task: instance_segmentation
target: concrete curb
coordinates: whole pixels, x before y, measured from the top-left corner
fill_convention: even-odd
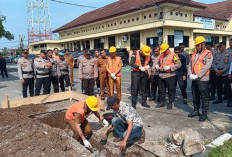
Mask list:
[[[224,134],[220,136],[213,141],[209,144],[205,145],[205,147],[206,149],[200,154],[193,155],[193,157],[203,157],[207,156],[212,149],[218,146],[221,146],[222,145],[231,138],[232,138],[232,131],[229,132]]]

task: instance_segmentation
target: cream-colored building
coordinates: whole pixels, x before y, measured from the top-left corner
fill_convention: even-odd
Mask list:
[[[140,49],[143,45],[148,45],[152,47],[158,46],[160,43],[165,42],[169,44],[172,49],[180,43],[184,43],[187,49],[194,49],[194,38],[199,35],[205,36],[207,40],[216,43],[223,41],[228,42],[232,35],[232,19],[231,21],[232,10],[219,10],[216,17],[214,14],[216,7],[226,3],[232,4],[232,0],[207,5],[192,1],[188,2],[184,0],[183,1],[175,0],[170,1],[164,0],[145,0],[141,1],[129,0],[120,0],[116,2],[85,14],[57,29],[53,32],[59,33],[59,40],[47,40],[31,43],[30,44],[30,51],[37,54],[42,49],[52,49],[56,47],[59,49],[68,49],[71,51],[78,51],[85,48],[90,49],[99,49],[103,48],[108,49],[112,44],[118,48],[127,48],[128,51]]]

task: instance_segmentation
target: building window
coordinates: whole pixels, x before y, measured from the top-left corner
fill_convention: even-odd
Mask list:
[[[70,44],[71,50],[70,51],[74,50],[71,48],[73,48],[73,44],[71,42]]]
[[[113,24],[116,26],[116,23]]]
[[[185,17],[188,17],[188,14],[185,14]]]
[[[128,19],[128,23],[130,23],[130,19]]]
[[[180,13],[176,12],[176,16],[178,16],[178,14]]]
[[[40,47],[41,48],[47,47],[47,45],[45,44],[41,44]]]
[[[137,17],[136,20],[139,21],[139,17]]]
[[[108,37],[108,41],[109,47],[114,46],[115,46],[115,36],[110,36],[112,37]]]
[[[86,46],[86,49],[90,49],[90,40],[86,40],[85,42]]]
[[[149,14],[149,18],[153,17],[151,16],[153,15]]]
[[[168,35],[168,43],[171,49],[172,48],[174,47],[174,35]]]
[[[99,30],[101,28],[99,25]]]
[[[173,15],[173,12],[170,12],[170,15]]]
[[[94,31],[94,28],[93,29]]]
[[[137,32],[130,34],[130,49],[133,50],[140,50],[140,32]]]
[[[146,40],[146,44],[149,46],[153,49],[158,46],[158,42],[159,38],[157,37],[150,37],[152,38],[147,38]]]
[[[180,13],[180,16],[183,16],[183,13]]]
[[[38,45],[36,45],[35,44],[34,49],[37,49],[38,47]]]
[[[223,36],[222,38],[222,42],[225,42],[226,44],[227,40],[227,36]]]
[[[155,17],[159,14],[156,13],[154,13],[154,17]]]
[[[145,14],[144,19],[146,19],[146,15]]]
[[[111,25],[112,26],[113,26],[112,22]]]
[[[122,24],[122,21],[120,21],[120,24]]]
[[[110,24],[108,24],[108,27],[110,27]]]
[[[163,12],[160,12],[160,19],[163,19]]]
[[[124,20],[124,25],[126,22],[126,20]]]
[[[97,30],[97,26],[95,29]]]
[[[102,25],[102,28],[104,28],[104,25]]]
[[[94,39],[94,49],[103,49],[104,47],[104,43],[101,42],[100,38],[98,39]]]
[[[215,37],[211,37],[211,41],[213,45],[220,43],[219,42],[219,36],[213,36]]]
[[[183,43],[185,47],[189,47],[189,36],[183,36]]]
[[[134,18],[132,18],[132,22],[134,22]]]

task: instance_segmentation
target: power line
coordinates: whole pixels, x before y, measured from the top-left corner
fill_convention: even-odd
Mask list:
[[[90,8],[94,8],[95,9],[99,7],[91,6],[90,6],[78,4],[66,2],[57,0],[51,0],[51,1],[64,4],[77,6],[80,7]]]

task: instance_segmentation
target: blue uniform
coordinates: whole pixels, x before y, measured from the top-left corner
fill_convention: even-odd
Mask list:
[[[183,76],[186,76],[187,78],[187,68],[186,57],[184,55],[180,54],[178,56],[181,62],[181,67],[176,70],[176,78],[178,79],[176,79],[180,88],[182,95],[184,99],[187,99],[186,87],[185,82],[183,79]]]

